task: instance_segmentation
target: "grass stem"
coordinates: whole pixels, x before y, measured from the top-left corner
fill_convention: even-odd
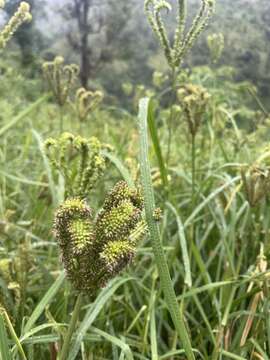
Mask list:
[[[170,274],[163,248],[159,228],[157,222],[153,219],[153,214],[155,207],[154,195],[151,178],[150,164],[148,158],[148,143],[147,122],[149,99],[145,98],[140,101],[139,119],[140,143],[141,177],[145,203],[145,207],[146,219],[152,243],[153,251],[161,282],[161,286],[165,296],[165,299],[175,327],[184,349],[188,360],[195,360],[188,332],[185,323],[182,312],[180,311]]]
[[[66,360],[71,342],[72,336],[75,330],[80,311],[81,309],[83,296],[82,293],[80,293],[77,298],[76,302],[72,315],[71,321],[66,335],[64,340],[63,347],[62,347],[60,355],[59,360]]]
[[[166,159],[167,161],[167,168],[169,168],[169,165],[171,153],[172,131],[173,123],[173,105],[175,100],[176,86],[176,73],[175,68],[173,68],[172,73],[171,91],[170,108],[170,113],[168,121],[168,136],[167,155]]]
[[[192,202],[192,209],[194,208],[195,202],[195,194],[196,176],[196,136],[194,135],[192,135],[191,156],[192,162],[192,198],[191,196]]]

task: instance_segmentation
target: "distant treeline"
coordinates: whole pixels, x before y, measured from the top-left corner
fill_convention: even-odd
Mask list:
[[[143,15],[143,0],[119,0],[115,1],[107,0],[102,1],[84,0],[64,0],[59,4],[46,3],[40,0],[31,0],[35,20],[29,25],[25,25],[24,30],[19,32],[15,39],[19,47],[23,66],[37,68],[42,58],[49,59],[60,53],[68,59],[80,63],[82,70],[81,79],[83,84],[91,87],[102,86],[110,93],[116,96],[121,97],[121,87],[124,82],[141,83],[146,85],[151,82],[152,73],[156,69],[167,71],[166,64],[154,38]],[[210,58],[206,39],[209,34],[222,32],[225,40],[225,46],[223,54],[217,66],[222,65],[235,67],[235,79],[240,81],[247,80],[252,81],[258,88],[263,99],[270,99],[270,0],[237,0],[233,1],[223,0],[217,0],[216,15],[209,25],[207,32],[199,41],[198,45],[190,55],[185,65],[189,66],[210,64]],[[11,13],[20,1],[16,0],[9,0],[7,9]],[[187,2],[194,12],[198,10],[199,0],[192,0]],[[51,22],[55,25],[54,11],[59,19],[58,28],[54,26],[52,35],[49,30]],[[83,13],[87,9],[87,22],[82,25]],[[173,28],[174,15],[167,26]],[[175,0],[168,0],[173,5]],[[89,7],[84,7],[87,2]]]

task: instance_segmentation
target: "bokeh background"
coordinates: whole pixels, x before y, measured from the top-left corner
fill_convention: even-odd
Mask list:
[[[57,0],[30,0],[34,20],[29,24],[23,26],[13,39],[1,60],[2,73],[6,59],[13,60],[19,68],[19,73],[28,78],[34,79],[39,78],[42,60],[51,60],[55,55],[62,54],[67,61],[77,63],[82,67],[81,78],[83,85],[92,88],[101,87],[111,96],[106,100],[125,101],[121,87],[123,82],[141,83],[147,86],[151,83],[153,70],[167,71],[167,64],[149,27],[144,12],[143,0],[101,0],[95,1]],[[270,89],[269,85],[270,69],[270,4],[268,0],[218,0],[217,4],[216,15],[210,23],[206,34],[202,36],[189,56],[185,61],[185,66],[204,65],[209,64],[209,52],[206,42],[207,34],[223,32],[225,43],[225,47],[218,66],[225,65],[234,68],[234,81],[250,81],[257,86],[261,97],[269,103]],[[7,15],[13,14],[20,0],[9,0],[5,9]],[[189,17],[193,15],[198,8],[199,0],[189,0]],[[173,11],[167,22],[169,28],[173,29],[175,18]],[[83,16],[88,20],[82,23]],[[86,64],[82,59],[87,56]],[[84,35],[88,40],[83,42]]]

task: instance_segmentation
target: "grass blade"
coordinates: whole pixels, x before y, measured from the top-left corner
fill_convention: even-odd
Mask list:
[[[60,196],[59,196],[57,188],[54,182],[52,173],[48,158],[47,157],[45,153],[43,144],[43,140],[38,132],[34,130],[32,130],[32,132],[37,141],[39,149],[43,159],[44,165],[48,179],[49,185],[50,190],[54,206],[57,207],[60,202]]]
[[[116,156],[106,151],[102,151],[103,155],[106,157],[113,163],[129,186],[134,187],[134,182],[128,170]]]
[[[50,288],[46,293],[40,302],[37,306],[32,314],[28,320],[23,330],[24,335],[25,334],[30,330],[44,310],[45,308],[48,304],[53,298],[59,289],[62,285],[65,279],[65,274],[63,270]]]
[[[92,327],[91,329],[95,334],[99,335],[108,341],[117,346],[123,351],[127,360],[133,360],[134,358],[131,350],[128,344],[127,344],[121,340],[97,328]]]
[[[156,295],[155,291],[152,295],[151,304],[150,309],[151,307],[150,313],[151,311],[150,318],[150,329],[151,347],[151,359],[154,360],[158,360],[158,353],[157,336],[155,312],[155,305]]]
[[[40,105],[48,99],[49,95],[47,93],[46,95],[40,98],[35,102],[28,107],[28,108],[24,110],[16,116],[7,124],[3,126],[0,130],[0,136],[1,136],[20,121],[22,120],[38,107]]]
[[[247,360],[247,359],[232,353],[224,350],[221,350],[221,354],[226,356],[227,357],[231,359],[240,360]]]
[[[10,351],[9,350],[7,333],[6,331],[4,319],[3,318],[1,313],[0,316],[0,350],[1,360],[12,360]]]
[[[95,320],[101,310],[109,299],[120,286],[131,278],[120,279],[122,278],[116,278],[105,288],[101,291],[99,295],[93,304],[87,312],[75,335],[75,339],[74,343],[71,347],[71,350],[69,354],[68,360],[72,360],[76,359],[76,357],[79,351],[84,337],[86,333]]]
[[[145,98],[140,101],[139,112],[140,151],[141,179],[144,197],[146,218],[151,239],[154,254],[161,282],[162,289],[164,293],[166,302],[174,324],[186,353],[187,359],[190,360],[195,360],[189,337],[182,314],[180,312],[175,293],[172,283],[161,240],[159,228],[155,220],[153,215],[155,208],[155,203],[151,177],[150,166],[148,156],[148,142],[147,123],[149,99]]]
[[[227,188],[233,184],[241,179],[240,175],[236,177],[231,179],[220,187],[218,188],[214,191],[203,201],[198,205],[189,217],[185,222],[184,224],[184,228],[185,228],[192,223],[193,219],[198,215],[203,208],[207,205],[216,197]]]
[[[10,335],[13,340],[15,344],[15,349],[17,348],[21,356],[21,359],[23,360],[27,360],[26,356],[22,347],[20,340],[19,340],[12,324],[6,311],[3,311],[3,317],[5,321],[6,327],[8,328]]]
[[[149,130],[153,144],[154,149],[157,157],[159,167],[162,181],[165,188],[166,189],[168,189],[168,178],[167,169],[165,165],[159,140],[154,115],[154,110],[153,101],[149,100],[148,111],[147,119],[148,123]]]
[[[190,288],[192,285],[192,279],[191,274],[190,263],[187,246],[187,243],[184,230],[183,224],[179,215],[178,214],[177,210],[175,208],[171,203],[167,203],[167,205],[174,214],[176,218],[180,243],[181,248],[182,252],[183,261],[185,272],[185,284]]]

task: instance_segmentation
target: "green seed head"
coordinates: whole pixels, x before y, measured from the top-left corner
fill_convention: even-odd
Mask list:
[[[44,77],[47,81],[48,85],[50,89],[53,93],[57,103],[60,106],[64,106],[67,101],[73,85],[77,77],[79,72],[79,68],[76,64],[64,65],[64,58],[61,56],[56,56],[53,61],[45,62],[42,66]]]
[[[54,60],[54,64],[57,66],[59,66],[63,64],[64,64],[64,57],[60,56],[56,56]]]
[[[101,287],[105,286],[108,281],[115,276],[127,266],[135,254],[135,249],[137,242],[145,232],[145,226],[142,220],[142,199],[139,190],[130,188],[125,182],[119,182],[107,196],[103,207],[97,217],[96,221],[93,221],[92,211],[85,201],[79,197],[67,199],[58,209],[55,216],[54,228],[56,236],[61,252],[61,256],[68,278],[76,289],[80,291],[94,291]]]
[[[134,228],[140,218],[141,211],[137,208],[128,200],[123,200],[121,203],[114,207],[109,210],[104,209],[99,213],[96,224],[96,233],[99,241],[103,243],[109,240],[116,240],[127,237]]]
[[[26,13],[30,12],[30,5],[26,2],[21,2],[19,8],[20,11],[24,13]]]
[[[87,219],[86,219],[77,218],[70,222],[70,223],[68,227],[68,232],[69,230],[71,240],[73,244],[73,249],[74,253],[79,253],[83,252],[86,247],[92,242],[93,238],[93,227],[91,222]]]
[[[17,10],[14,14],[9,20],[2,31],[0,31],[0,48],[4,48],[9,40],[11,39],[14,34],[23,23],[28,22],[32,19],[32,17],[30,13],[30,7],[28,3],[26,2],[22,2],[19,6]],[[3,8],[5,4],[5,1],[1,0],[0,1],[0,8]]]
[[[91,227],[91,223],[90,221],[92,213],[91,209],[88,207],[84,201],[78,198],[73,198],[71,199],[67,199],[59,208],[56,213],[54,227],[56,235],[60,246],[69,246],[71,245],[74,249],[74,251],[80,251],[81,248],[90,241],[92,236]]]
[[[134,89],[133,85],[130,83],[123,83],[122,85],[122,89],[124,93],[126,96],[130,96],[132,93]]]
[[[103,250],[100,255],[100,257],[107,271],[108,276],[112,276],[115,275],[124,269],[130,262],[135,254],[135,247],[127,241],[123,240],[119,240],[117,241],[113,241],[109,242],[105,245]]]
[[[129,187],[127,183],[123,181],[119,181],[107,196],[105,200],[103,208],[106,209],[110,209],[117,206],[121,202],[124,200],[128,200],[136,207],[141,210],[143,207],[143,198],[140,189],[133,188]]]
[[[214,11],[214,0],[201,0],[201,7],[198,14],[192,22],[189,30],[187,30],[186,1],[181,0],[177,1],[178,5],[177,14],[177,25],[176,27],[173,42],[171,40],[163,19],[163,9],[168,13],[171,9],[170,3],[164,0],[145,0],[145,10],[149,23],[161,46],[169,66],[173,69],[177,68],[182,64],[183,59],[193,46],[196,40],[206,27]]]
[[[65,181],[66,197],[79,197],[83,199],[87,198],[105,172],[106,165],[105,158],[101,151],[106,148],[107,150],[107,145],[101,143],[96,137],[84,138],[80,136],[75,136],[71,133],[65,132],[57,138],[50,138],[44,142],[45,151],[53,168],[61,173]]]

